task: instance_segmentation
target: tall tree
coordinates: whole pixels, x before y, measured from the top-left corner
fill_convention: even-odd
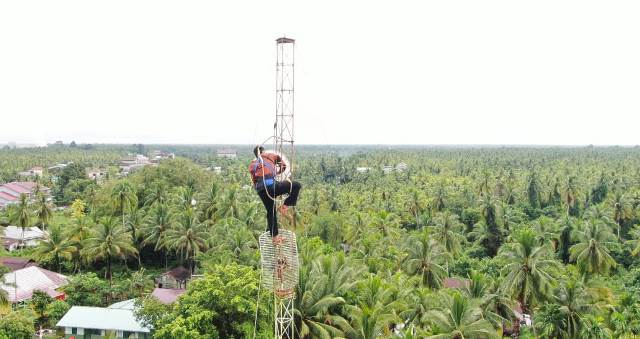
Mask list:
[[[456,256],[461,252],[461,245],[465,240],[464,236],[461,233],[463,229],[463,224],[458,221],[458,216],[447,211],[439,214],[434,218],[434,224],[432,233],[434,237],[451,255]]]
[[[61,259],[71,260],[77,249],[65,236],[60,225],[50,227],[47,237],[44,240],[40,242],[36,250],[36,254],[41,260],[48,261],[52,260],[58,272],[61,273]]]
[[[341,297],[335,295],[331,290],[329,283],[329,277],[318,270],[318,264],[315,265],[307,264],[301,267],[298,287],[296,290],[296,295],[294,313],[296,324],[300,338],[323,338],[344,337],[344,330],[351,328],[345,318],[330,310],[345,304],[345,300]],[[323,260],[321,258],[313,261]]]
[[[192,273],[195,266],[195,258],[202,250],[206,248],[208,236],[203,224],[200,222],[196,212],[192,209],[188,209],[177,217],[176,222],[173,227],[168,230],[165,239],[167,246],[177,252],[185,264],[187,265]]]
[[[136,192],[132,185],[126,181],[121,181],[113,187],[111,194],[111,198],[116,211],[120,213],[122,218],[122,226],[125,227],[125,215],[126,211],[136,206],[138,202]]]
[[[563,189],[562,197],[565,204],[566,208],[567,215],[576,215],[575,209],[578,195],[579,195],[577,180],[575,176],[571,175],[566,178]]]
[[[479,235],[478,240],[485,249],[488,255],[492,257],[496,255],[504,240],[504,233],[498,223],[498,214],[499,208],[492,196],[488,194],[481,198],[480,202],[481,206],[482,220],[478,231],[484,231],[482,232],[475,232]]]
[[[614,214],[613,219],[617,224],[617,235],[618,239],[622,240],[621,231],[626,234],[627,229],[623,230],[627,221],[631,218],[632,214],[632,210],[631,201],[624,195],[620,189],[617,189],[613,197],[612,204]]]
[[[432,322],[437,333],[427,337],[433,339],[443,339],[482,338],[498,338],[497,333],[488,321],[482,318],[482,314],[480,309],[472,307],[468,299],[458,292],[455,292],[452,297],[448,297],[442,308],[438,310],[434,310],[429,313]]]
[[[41,228],[44,230],[49,223],[53,216],[53,211],[48,201],[47,197],[43,194],[38,194],[36,198],[35,211],[35,215]]]
[[[165,256],[165,267],[167,264],[167,249],[166,236],[168,231],[173,223],[174,216],[169,206],[163,203],[159,203],[154,205],[147,216],[146,221],[142,229],[142,232],[144,236],[143,245],[149,244],[154,246],[154,250],[156,251],[164,250]]]
[[[588,277],[594,274],[606,274],[612,267],[616,266],[616,262],[610,254],[610,250],[617,245],[616,239],[607,226],[600,220],[592,219],[585,221],[581,229],[576,232],[578,243],[572,246],[570,250],[572,259],[577,261],[578,267],[583,274]]]
[[[552,270],[558,265],[557,262],[551,259],[551,249],[547,246],[540,246],[534,231],[528,228],[525,228],[516,233],[513,238],[515,242],[506,245],[502,252],[507,260],[508,264],[503,269],[504,279],[501,287],[502,291],[516,299],[522,306],[524,312],[528,314],[532,314],[532,306],[539,302],[544,300],[549,297],[552,286],[555,280],[552,274]]]
[[[445,252],[436,240],[432,238],[427,229],[425,229],[417,235],[409,238],[406,248],[407,254],[405,267],[410,274],[415,274],[421,276],[422,285],[434,289],[438,289],[442,287],[442,281],[447,275],[446,269],[441,265],[451,256]]]
[[[530,206],[535,209],[540,207],[540,203],[541,189],[539,180],[536,171],[531,171],[527,180],[527,195]]]
[[[19,202],[15,208],[11,217],[11,221],[21,228],[21,237],[20,246],[24,246],[24,234],[25,230],[31,226],[31,219],[28,198],[25,194],[21,194],[19,198]]]
[[[90,262],[104,261],[106,264],[105,278],[112,280],[112,263],[114,258],[119,258],[124,259],[128,257],[137,255],[137,250],[133,245],[130,233],[122,226],[114,222],[114,219],[110,217],[104,217],[97,226],[93,233],[85,242],[82,250],[82,254],[85,259]]]

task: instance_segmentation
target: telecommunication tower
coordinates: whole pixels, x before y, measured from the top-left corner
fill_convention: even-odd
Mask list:
[[[276,40],[276,49],[277,53],[276,64],[276,120],[274,126],[274,139],[276,150],[279,154],[286,156],[289,160],[288,177],[292,172],[295,152],[294,143],[294,79],[295,47],[295,40],[290,38],[282,37]]]
[[[299,263],[296,238],[295,232],[280,228],[278,240],[273,239],[268,231],[259,236],[262,272],[262,286],[274,294],[274,330],[276,339],[294,339],[295,332],[294,313],[295,287],[297,287],[299,276]],[[278,181],[290,180],[293,168],[293,162],[295,153],[294,142],[294,59],[295,39],[283,37],[276,40],[277,57],[276,62],[276,117],[273,136],[275,151],[288,160],[287,170],[277,177]]]

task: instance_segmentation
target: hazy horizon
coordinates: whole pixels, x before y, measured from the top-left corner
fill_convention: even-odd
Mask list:
[[[491,148],[504,147],[525,148],[529,147],[534,148],[570,148],[593,147],[601,147],[603,148],[610,147],[633,148],[640,147],[640,144],[621,145],[619,144],[401,144],[397,143],[359,144],[355,143],[351,144],[317,144],[309,143],[307,144],[296,144],[297,147],[304,147],[308,146],[312,147],[323,146],[335,147],[334,146],[356,147],[360,146],[365,147],[387,146],[400,147],[440,147],[444,148],[449,147],[455,148],[474,147],[482,147]],[[229,146],[252,147],[257,144],[241,143],[146,143],[142,142],[134,143],[120,143],[116,142],[106,143],[94,143],[90,142],[82,143],[77,142],[76,145],[113,146],[130,146],[136,144],[141,144],[145,146],[201,146],[205,147],[212,146]],[[15,143],[15,144],[18,148],[43,147],[54,146],[54,142],[49,142],[45,144]],[[12,146],[14,143],[4,143],[0,143],[0,147],[7,146]],[[68,146],[74,139],[69,141],[63,141],[63,145]],[[266,143],[267,147],[272,144]]]

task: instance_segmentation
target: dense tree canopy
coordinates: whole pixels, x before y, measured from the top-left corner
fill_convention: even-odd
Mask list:
[[[640,334],[640,149],[612,147],[554,148],[499,147],[493,148],[460,148],[305,146],[297,151],[294,176],[305,185],[296,212],[296,228],[282,217],[281,226],[297,232],[301,266],[295,313],[297,335],[303,338],[371,338],[392,336],[454,338],[488,338],[511,335],[568,338],[629,338]],[[73,276],[65,291],[70,305],[102,305],[132,297],[142,297],[143,320],[155,326],[155,337],[252,337],[258,290],[259,260],[257,237],[265,230],[265,214],[250,184],[246,167],[252,156],[248,146],[238,146],[239,159],[217,158],[214,146],[158,146],[179,156],[118,179],[117,169],[110,178],[97,182],[83,178],[85,166],[115,167],[118,157],[141,147],[99,145],[89,150],[80,146],[57,149],[0,150],[0,180],[16,180],[16,173],[34,165],[48,166],[69,161],[79,164],[61,174],[47,173],[38,181],[53,189],[57,206],[73,206],[60,212],[37,198],[0,211],[0,218],[22,227],[46,227],[49,237],[34,250],[21,250],[19,254],[35,258],[44,266]],[[181,264],[203,277],[188,283],[188,293],[167,309],[145,299],[154,275]],[[257,335],[269,336],[273,328],[269,293],[262,290],[265,300],[259,300]],[[221,174],[205,169],[222,166]]]

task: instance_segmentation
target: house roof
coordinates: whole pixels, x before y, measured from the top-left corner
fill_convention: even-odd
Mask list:
[[[115,309],[121,309],[134,310],[135,306],[135,300],[137,299],[129,299],[119,302],[115,303],[109,306],[108,307],[108,308]]]
[[[11,269],[11,271],[13,271],[24,268],[30,266],[35,266],[37,265],[35,261],[31,259],[27,258],[11,257],[0,257],[0,264],[4,265]]]
[[[12,225],[5,227],[3,238],[6,239],[18,239],[18,240],[22,239],[26,240],[35,239],[42,239],[46,237],[46,233],[37,227],[30,227],[25,229],[23,234],[21,228],[16,226]]]
[[[35,266],[31,266],[25,268],[19,269],[4,275],[4,283],[0,283],[0,287],[6,291],[9,299],[12,303],[15,302],[30,299],[35,290],[42,290],[52,297],[56,297],[64,294],[55,290],[67,284],[68,280],[66,276]]]
[[[0,192],[0,199],[2,199],[8,201],[15,201],[19,198],[18,197],[11,194],[7,192]]]
[[[56,325],[58,327],[72,327],[88,329],[111,330],[149,333],[150,329],[146,327],[137,321],[133,311],[128,309],[94,307],[82,306],[73,306],[60,320]]]
[[[31,190],[28,189],[23,186],[16,183],[17,182],[12,182],[10,183],[9,183],[2,185],[3,187],[8,189],[18,194],[26,194],[31,193]]]
[[[151,295],[157,299],[164,304],[169,304],[173,303],[177,300],[179,296],[185,293],[187,291],[184,289],[173,289],[159,288],[155,288]]]

